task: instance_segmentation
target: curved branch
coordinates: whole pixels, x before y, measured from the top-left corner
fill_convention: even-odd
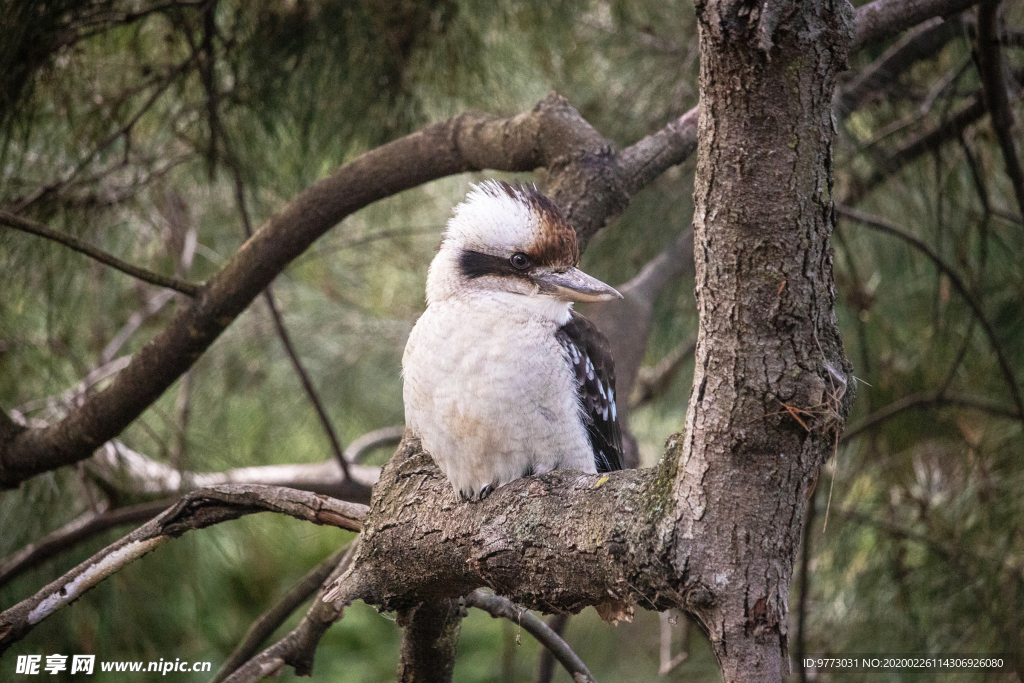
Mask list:
[[[345,450],[344,457],[350,463],[358,464],[373,451],[384,446],[397,445],[405,434],[405,424],[386,427],[368,432],[352,441]]]
[[[202,286],[173,277],[161,275],[126,262],[71,235],[60,233],[39,222],[0,209],[0,223],[14,229],[39,236],[58,243],[146,283],[174,290],[190,297],[197,297]]]
[[[980,303],[957,272],[950,266],[926,243],[881,218],[837,203],[834,208],[838,215],[876,230],[895,236],[908,243],[931,260],[935,267],[949,278],[950,282],[963,298],[982,327],[995,353],[1004,378],[1010,390],[1018,414],[1024,422],[1024,400],[1014,373],[1002,344]]]
[[[4,561],[0,562],[0,585],[6,584],[24,572],[34,568],[59,554],[69,551],[96,535],[117,527],[150,519],[175,503],[178,498],[157,500],[105,511],[100,513],[88,512],[58,529],[31,543]]]
[[[480,590],[474,590],[465,597],[465,603],[489,613],[493,617],[506,619],[522,627],[529,633],[559,661],[573,679],[579,683],[587,681],[594,683],[595,679],[585,664],[564,640],[542,620],[527,610],[498,595],[488,594]]]
[[[168,541],[192,530],[200,529],[257,512],[276,512],[318,524],[333,526],[353,531],[361,531],[367,508],[361,505],[350,503],[311,493],[278,487],[246,485],[231,485],[198,490],[187,495],[172,507],[151,521],[97,553],[36,593],[0,614],[0,653],[22,638],[38,624],[117,571]]]
[[[132,362],[106,390],[93,395],[58,424],[44,429],[31,429],[15,434],[0,451],[0,487],[11,487],[36,474],[85,459],[102,444],[120,433],[182,375],[287,265],[330,228],[357,209],[428,181],[468,170],[528,171],[546,165],[551,172],[553,196],[574,223],[583,243],[623,208],[639,185],[686,157],[683,149],[668,155],[641,143],[621,152],[630,162],[621,167],[611,144],[592,128],[566,100],[553,94],[528,112],[507,119],[471,112],[443,121],[365,153],[294,198],[281,212],[270,218],[202,289],[202,295],[174,317],[168,326],[134,357]],[[669,125],[659,138],[668,145],[688,135],[686,126]]]
[[[258,653],[260,645],[308,598],[313,595],[334,572],[350,549],[345,548],[316,566],[297,584],[290,589],[280,600],[253,622],[242,640],[224,663],[211,682],[220,683]]]

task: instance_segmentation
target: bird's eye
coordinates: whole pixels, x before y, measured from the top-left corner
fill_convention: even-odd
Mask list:
[[[530,258],[525,254],[521,252],[517,252],[510,257],[510,262],[512,266],[518,270],[525,270],[531,266]]]

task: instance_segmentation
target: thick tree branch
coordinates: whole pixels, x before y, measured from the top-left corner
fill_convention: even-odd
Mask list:
[[[928,258],[938,270],[948,277],[951,283],[965,301],[984,331],[995,354],[1003,376],[1008,386],[1018,414],[1024,421],[1024,401],[1014,372],[1003,345],[984,311],[981,303],[957,272],[949,265],[926,243],[882,218],[845,206],[837,204],[835,210],[840,216],[873,229],[899,238],[913,247]]]
[[[316,592],[335,571],[350,549],[345,548],[316,566],[250,626],[243,639],[233,651],[212,680],[212,683],[219,683],[233,673],[257,654],[261,645],[303,602]]]
[[[168,541],[192,530],[200,529],[257,512],[276,512],[319,524],[360,532],[366,511],[365,506],[333,499],[325,496],[278,487],[246,485],[231,485],[198,490],[187,495],[172,507],[148,523],[97,553],[36,593],[0,614],[0,653],[22,638],[39,623],[63,607],[78,599],[83,593],[117,571]]]
[[[6,584],[24,572],[34,568],[57,555],[71,550],[96,535],[117,527],[136,523],[150,519],[175,503],[178,498],[157,500],[100,512],[88,512],[58,529],[35,541],[0,563],[0,585]]]
[[[1001,3],[997,0],[985,0],[978,5],[977,61],[982,81],[986,105],[990,113],[991,121],[1002,151],[1007,175],[1014,190],[1019,210],[1024,216],[1024,173],[1017,141],[1020,134],[1015,119],[1008,90],[1006,71],[1000,41],[998,19]]]
[[[485,611],[496,618],[503,618],[521,626],[536,639],[549,652],[553,655],[577,683],[594,682],[595,679],[585,664],[564,640],[551,628],[539,618],[526,609],[517,606],[507,599],[497,595],[489,594],[479,590],[474,590],[465,597],[465,604]]]
[[[56,242],[139,280],[154,285],[171,289],[191,297],[197,297],[202,286],[169,276],[165,276],[133,265],[103,251],[73,236],[55,231],[41,223],[0,209],[0,224]]]

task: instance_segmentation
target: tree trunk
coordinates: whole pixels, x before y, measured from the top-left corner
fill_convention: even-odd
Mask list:
[[[712,578],[711,601],[694,610],[707,630],[727,681],[781,680],[787,648],[786,625],[787,597],[807,502],[822,464],[833,453],[853,391],[847,380],[849,369],[835,321],[830,237],[833,226],[831,100],[838,71],[844,68],[854,12],[846,0],[817,0],[801,4],[710,0],[696,3],[701,51],[699,144],[695,190],[696,294],[700,319],[694,384],[676,472],[677,538],[705,536],[722,540],[698,555],[677,547],[677,570]]]

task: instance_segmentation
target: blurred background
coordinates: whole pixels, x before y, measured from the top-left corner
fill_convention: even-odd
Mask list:
[[[553,90],[566,97],[596,129],[620,146],[631,144],[697,105],[699,56],[693,4],[661,1],[275,0],[264,2],[6,2],[0,16],[0,208],[27,215],[149,269],[199,282],[213,274],[246,239],[236,190],[240,189],[255,227],[299,192],[361,152],[469,108],[508,116],[528,109]],[[975,23],[970,15],[945,22],[920,54],[855,92],[856,79],[879,65],[895,44],[868,45],[853,56],[836,109],[835,198],[888,221],[928,245],[947,271],[913,244],[842,219],[834,240],[838,316],[859,384],[846,435],[821,476],[789,600],[791,652],[985,653],[1013,651],[1024,639],[1024,442],[1007,377],[995,360],[993,339],[1024,382],[1024,226],[989,117],[955,118],[978,97],[980,82],[972,50]],[[452,207],[483,174],[467,174],[431,183],[368,207],[329,232],[273,283],[283,323],[342,443],[402,422],[400,359],[407,334],[423,308],[425,273]],[[120,572],[40,626],[3,657],[0,677],[7,681],[17,654],[94,653],[101,660],[209,660],[217,670],[254,620],[312,568],[352,538],[350,533],[260,514],[184,536]],[[27,424],[53,423],[81,394],[99,390],[122,358],[143,346],[186,300],[123,275],[51,242],[0,227],[0,405]],[[183,473],[330,460],[329,443],[261,297],[184,377],[120,437],[126,448]],[[601,681],[716,681],[718,668],[703,635],[683,619],[639,611],[635,623],[606,626],[589,610],[570,620],[565,637]],[[690,347],[698,325],[690,276],[666,285],[657,300],[644,372],[649,391],[635,397],[631,423],[644,465],[656,464],[668,435],[682,429],[692,374]],[[60,469],[0,494],[0,554],[3,558],[89,511],[134,504],[158,497],[118,478],[115,464]],[[693,158],[655,181],[586,249],[584,270],[609,283],[625,282],[691,224]],[[330,630],[317,653],[314,681],[393,681],[400,633],[393,616],[357,604]],[[455,681],[533,681],[539,646],[517,627],[472,609],[463,627]],[[13,605],[131,528],[121,526],[0,584],[0,607]],[[1018,122],[1024,69],[1024,6],[1004,7],[1011,95]],[[1014,680],[1005,675],[959,673],[942,681]],[[92,681],[147,680],[145,675],[96,673]],[[819,675],[794,669],[792,680],[859,680]],[[979,301],[988,335],[957,286]],[[368,466],[386,462],[389,445],[367,455]],[[517,178],[544,187],[543,173]],[[208,680],[209,674],[176,674],[180,680]],[[901,680],[899,674],[874,675],[870,681]]]

